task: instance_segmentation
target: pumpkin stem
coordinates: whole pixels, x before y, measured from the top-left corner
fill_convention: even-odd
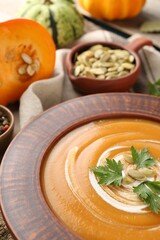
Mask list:
[[[42,3],[48,5],[53,4],[55,2],[52,0],[43,0]]]

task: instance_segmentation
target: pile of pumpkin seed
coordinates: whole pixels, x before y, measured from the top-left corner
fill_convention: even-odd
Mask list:
[[[128,50],[120,49],[112,49],[108,47],[104,46],[100,44],[97,44],[84,51],[79,54],[77,52],[75,55],[74,64],[74,76],[79,77],[88,77],[97,79],[101,80],[102,79],[112,79],[127,75],[128,74],[135,68],[135,61],[134,56],[127,51]]]

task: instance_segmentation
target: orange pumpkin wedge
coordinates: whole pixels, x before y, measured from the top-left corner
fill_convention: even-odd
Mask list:
[[[0,63],[0,104],[5,105],[9,103],[17,101],[30,84],[37,80],[46,79],[52,76],[54,70],[55,62],[55,56],[56,48],[52,38],[47,30],[42,26],[38,23],[32,20],[24,19],[14,19],[4,22],[0,23]]]

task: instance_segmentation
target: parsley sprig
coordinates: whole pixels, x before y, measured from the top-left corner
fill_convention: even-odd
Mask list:
[[[145,147],[141,150],[136,150],[132,145],[131,148],[131,152],[134,164],[135,163],[137,167],[137,169],[144,167],[151,167],[157,163],[157,160],[152,157],[150,153],[149,153],[147,148]]]
[[[154,83],[150,83],[149,81],[148,85],[149,91],[151,95],[160,96],[160,79],[158,80]]]
[[[140,184],[136,187],[135,186],[133,191],[138,195],[138,197],[142,200],[143,200],[152,211],[157,214],[160,213],[160,182],[153,181],[147,181]]]
[[[106,164],[105,166],[91,167],[90,168],[98,178],[99,179],[98,183],[101,184],[109,185],[111,184],[115,186],[117,186],[121,185],[122,179],[122,174],[123,166],[121,162],[120,161],[116,162],[115,160],[106,159]]]
[[[116,161],[113,159],[106,159],[106,162],[104,166],[90,167],[90,168],[98,179],[98,183],[100,184],[109,185],[120,186],[122,183],[123,177],[122,173],[123,169],[123,165],[120,161]],[[160,213],[160,182],[158,181],[144,181],[146,182],[141,182],[138,186],[134,187],[133,188],[133,192],[136,193],[139,198],[146,203],[149,208],[156,214]],[[133,161],[133,164],[135,164],[137,168],[137,169],[145,167],[145,168],[149,168],[153,166],[157,163],[157,160],[151,156],[151,155],[146,147],[140,150],[136,150],[132,145],[130,149]]]

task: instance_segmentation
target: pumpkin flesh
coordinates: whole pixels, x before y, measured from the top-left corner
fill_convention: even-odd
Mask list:
[[[35,81],[50,77],[53,73],[55,62],[55,51],[56,51],[54,43],[48,31],[39,24],[31,20],[21,19],[15,19],[0,24],[0,40],[1,44],[0,67],[0,104],[6,105],[7,104],[18,100],[22,94],[31,83]],[[37,71],[31,76],[26,73],[20,75],[18,71],[21,66],[26,64],[22,58],[22,54],[26,54],[34,61],[39,61],[39,70]]]

